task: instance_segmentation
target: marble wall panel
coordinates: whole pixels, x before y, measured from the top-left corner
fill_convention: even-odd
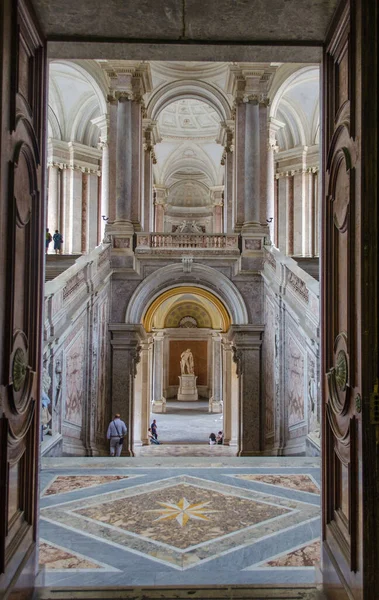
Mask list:
[[[99,435],[104,435],[109,417],[106,405],[108,389],[108,378],[107,373],[109,361],[109,347],[108,330],[109,308],[109,302],[107,297],[99,306],[99,347],[97,392],[97,409],[96,430]]]
[[[290,428],[303,422],[305,417],[304,398],[304,365],[305,359],[303,350],[298,342],[288,329],[286,344],[286,399],[288,415],[288,426]]]
[[[77,335],[71,345],[67,349],[65,359],[65,382],[66,386],[65,413],[65,420],[73,424],[80,426],[82,425],[84,395],[85,349],[85,333],[83,327]]]
[[[265,309],[265,325],[264,346],[263,350],[264,354],[264,362],[263,369],[265,396],[265,436],[267,440],[274,435],[275,427],[275,362],[276,358],[275,345],[275,307],[267,296],[266,298]]]

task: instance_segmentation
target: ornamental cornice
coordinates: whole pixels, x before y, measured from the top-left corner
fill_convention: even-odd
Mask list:
[[[232,152],[234,147],[234,142],[235,124],[234,120],[228,120],[220,123],[218,135],[215,141],[224,147],[226,152]]]
[[[162,138],[160,134],[158,123],[157,121],[147,118],[143,118],[142,125],[144,138],[146,144],[150,144],[152,147],[156,144],[162,141]]]
[[[294,169],[278,172],[274,175],[276,179],[293,176],[297,174],[305,174],[314,173],[312,174],[319,172],[319,166],[310,166],[312,167]]]
[[[47,166],[48,168],[52,167],[56,167],[61,170],[69,170],[73,171],[78,170],[84,173],[91,174],[95,174],[100,177],[101,171],[96,167],[92,167],[86,166],[82,164],[76,163],[67,163],[51,160],[47,160]]]

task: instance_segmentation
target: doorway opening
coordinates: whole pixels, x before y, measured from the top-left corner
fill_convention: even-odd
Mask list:
[[[48,223],[58,219],[69,251],[83,252],[81,258],[46,286],[49,334],[45,349],[46,395],[54,398],[45,415],[43,490],[41,516],[43,583],[54,586],[59,577],[77,584],[96,569],[101,581],[126,581],[132,571],[141,571],[137,584],[151,584],[158,576],[167,585],[179,569],[181,585],[193,580],[192,568],[203,582],[272,583],[293,568],[293,583],[315,586],[315,566],[319,559],[319,516],[320,478],[318,458],[301,458],[319,454],[320,429],[318,236],[319,102],[319,70],[316,66],[270,64],[238,67],[229,63],[141,63],[129,65],[128,77],[114,61],[52,61],[51,66]],[[120,412],[128,427],[123,458],[110,464],[105,434],[111,417]],[[78,140],[53,139],[62,132],[60,110],[68,80],[73,84],[72,104],[86,94],[88,110],[78,112],[69,129],[70,115],[64,111],[66,127]],[[51,343],[63,313],[76,315],[56,344]],[[69,171],[54,158],[65,153],[75,169]],[[108,85],[112,100],[106,110],[99,99]],[[149,428],[155,420],[159,444],[150,443]],[[108,555],[117,547],[127,561],[115,557],[110,571]],[[209,444],[211,434],[222,433],[222,444]],[[266,542],[260,534],[272,526],[273,540]],[[138,85],[141,101],[128,92]],[[214,470],[214,460],[221,461],[222,470]],[[96,544],[86,543],[88,530]],[[236,543],[250,552],[234,550]],[[74,206],[81,219],[73,220]],[[54,453],[71,458],[53,459]],[[293,516],[302,507],[301,519]]]

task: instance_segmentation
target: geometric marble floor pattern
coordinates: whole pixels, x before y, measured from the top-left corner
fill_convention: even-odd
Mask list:
[[[320,477],[318,460],[306,458],[224,458],[219,464],[197,459],[161,458],[156,463],[151,459],[61,459],[45,460],[41,476],[40,527],[40,585],[64,587],[94,585],[99,586],[217,584],[314,584],[320,552]]]

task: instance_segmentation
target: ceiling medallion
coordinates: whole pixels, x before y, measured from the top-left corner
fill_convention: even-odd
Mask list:
[[[345,392],[348,375],[348,367],[346,353],[342,350],[340,350],[337,356],[335,371],[335,377],[338,389]]]
[[[14,355],[12,369],[12,373],[13,387],[15,392],[19,392],[25,380],[27,369],[27,365],[26,356],[24,352],[21,348],[18,348]]]

